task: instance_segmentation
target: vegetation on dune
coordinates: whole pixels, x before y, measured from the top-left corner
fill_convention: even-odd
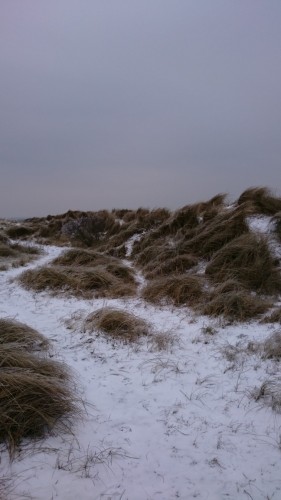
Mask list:
[[[275,294],[281,292],[281,276],[278,268],[278,264],[271,254],[268,247],[266,239],[264,237],[249,233],[241,236],[235,239],[216,252],[206,268],[206,274],[210,279],[216,283],[220,283],[229,279],[234,279],[239,281],[248,289],[267,294]]]
[[[63,430],[69,426],[68,418],[74,415],[77,410],[72,393],[68,387],[58,379],[53,376],[49,376],[19,368],[0,369],[0,441],[5,442],[11,454],[15,451],[15,447],[20,444],[22,438],[35,438],[44,436],[46,432],[52,430],[55,425],[57,429],[61,426]]]
[[[257,214],[274,215],[281,210],[281,198],[275,197],[268,188],[262,187],[253,187],[245,190],[239,197],[237,202],[238,206],[247,203],[252,206],[252,211]]]
[[[136,291],[136,285],[133,276],[130,272],[126,276],[122,269],[120,271],[120,277],[115,276],[117,272],[115,268],[115,274],[106,270],[105,266],[97,266],[92,268],[80,266],[76,267],[72,266],[46,266],[44,267],[26,271],[20,275],[19,281],[25,288],[40,291],[47,290],[56,293],[67,293],[74,296],[87,298],[100,297],[110,297],[114,298],[126,296],[133,296]]]
[[[162,208],[152,210],[141,207],[136,210],[124,209],[102,210],[95,212],[69,211],[63,214],[31,219],[11,227],[10,234],[17,230],[25,238],[28,233],[37,238],[45,237],[45,241],[60,243],[67,241],[76,246],[65,252],[49,266],[24,273],[20,278],[23,285],[34,290],[49,290],[57,293],[66,292],[78,297],[119,297],[134,296],[136,289],[135,275],[132,269],[120,261],[132,244],[132,252],[128,258],[140,269],[148,282],[142,293],[144,300],[159,302],[167,300],[176,305],[193,305],[193,293],[189,292],[192,280],[197,286],[196,299],[200,310],[202,301],[208,296],[211,305],[207,304],[204,310],[211,308],[223,311],[222,315],[229,316],[228,310],[233,309],[233,318],[244,317],[242,302],[249,304],[249,318],[267,308],[267,302],[262,305],[259,298],[249,294],[279,295],[281,290],[281,279],[279,261],[272,256],[265,237],[255,235],[249,228],[249,216],[261,214],[271,216],[277,237],[281,240],[281,199],[274,196],[266,187],[256,187],[245,190],[234,204],[226,207],[226,194],[219,194],[206,201],[184,206],[174,211]],[[13,254],[16,248],[6,248],[7,241],[3,238],[0,242],[0,252]],[[253,299],[259,302],[256,312],[252,307]],[[215,287],[215,297],[210,290],[210,285]],[[127,246],[131,237],[137,237]]]
[[[84,332],[91,332],[98,330],[114,339],[132,342],[137,340],[143,336],[147,336],[149,332],[149,326],[146,321],[132,314],[122,310],[105,307],[88,315],[84,323]]]
[[[273,218],[275,228],[275,232],[280,242],[281,242],[281,211],[277,213],[276,213],[274,217]]]
[[[208,299],[199,303],[196,307],[197,312],[209,316],[217,317],[221,316],[230,321],[246,321],[260,316],[266,312],[272,305],[272,303],[264,300],[256,296],[253,296],[246,291],[236,290],[223,291],[220,289],[215,289],[213,293],[210,294]]]
[[[46,350],[50,345],[48,340],[41,334],[29,326],[14,320],[0,318],[0,442],[5,443],[12,458],[17,447],[21,442],[23,438],[39,438],[55,427],[57,430],[68,429],[70,424],[70,418],[80,412],[78,401],[70,386],[71,377],[70,372],[66,366],[42,355],[42,350]]]
[[[12,319],[0,318],[0,346],[5,344],[14,345],[14,349],[25,348],[31,350],[44,349],[48,348],[49,344],[48,340],[44,336],[34,329],[27,325],[19,322]]]
[[[142,292],[142,297],[147,301],[158,304],[165,302],[171,303],[178,306],[181,305],[193,306],[203,297],[203,279],[195,275],[173,275],[171,276],[165,277],[152,280],[146,285]]]
[[[264,323],[280,323],[281,325],[281,307],[277,307],[270,315],[264,317],[262,321]]]

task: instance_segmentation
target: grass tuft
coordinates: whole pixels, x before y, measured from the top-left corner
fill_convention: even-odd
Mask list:
[[[88,332],[92,332],[95,330],[99,330],[114,339],[122,340],[128,342],[134,342],[143,336],[147,336],[149,332],[149,326],[144,320],[132,314],[122,310],[105,307],[88,315],[84,323],[84,330]]]
[[[244,191],[240,196],[237,202],[238,206],[247,203],[253,206],[253,212],[261,214],[269,215],[273,215],[281,211],[281,198],[274,197],[269,189],[265,187],[251,187]]]
[[[27,325],[10,319],[6,319],[0,318],[0,347],[4,344],[17,344],[18,348],[20,347],[28,349],[44,349],[48,348],[49,344],[48,340],[41,334],[34,329]]]
[[[267,359],[275,359],[279,361],[281,360],[281,330],[277,330],[279,331],[276,331],[265,340],[263,344],[264,357]]]
[[[246,321],[265,313],[272,305],[272,304],[263,300],[258,297],[251,295],[245,291],[239,290],[233,290],[222,292],[221,287],[210,294],[210,299],[204,303],[202,302],[198,304],[197,311],[205,315],[216,317],[222,316],[230,321]]]
[[[206,268],[206,273],[216,284],[231,279],[237,280],[247,288],[261,293],[270,294],[280,293],[281,289],[281,276],[276,261],[272,256],[268,248],[267,241],[264,237],[254,235],[249,233],[241,236],[232,241],[226,245],[215,254]]]
[[[35,438],[44,436],[46,432],[52,430],[55,425],[63,430],[68,428],[68,418],[74,415],[77,410],[71,391],[64,383],[54,377],[48,377],[36,372],[18,368],[14,369],[1,369],[0,374],[0,441],[5,442],[11,454],[11,456],[23,438]]]
[[[40,291],[46,290],[55,293],[65,293],[77,297],[87,298],[110,297],[114,298],[124,296],[133,296],[136,292],[136,285],[132,274],[129,270],[126,274],[121,266],[115,268],[115,274],[106,270],[105,266],[97,266],[92,268],[80,266],[75,267],[73,266],[48,266],[40,268],[26,271],[20,275],[19,281],[25,288]],[[118,272],[120,277],[115,276]]]
[[[144,299],[150,302],[158,304],[164,302],[162,301],[170,302],[177,306],[182,305],[194,306],[203,295],[203,288],[202,281],[198,276],[180,275],[174,275],[168,277],[155,279],[146,285],[142,292],[142,295]]]

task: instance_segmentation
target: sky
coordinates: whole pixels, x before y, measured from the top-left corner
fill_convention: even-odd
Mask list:
[[[90,210],[165,206],[172,209],[208,198],[220,192],[229,193],[230,199],[234,199],[249,186],[267,186],[277,195],[281,195],[281,0],[0,0],[0,217],[27,217],[61,213],[71,209]]]

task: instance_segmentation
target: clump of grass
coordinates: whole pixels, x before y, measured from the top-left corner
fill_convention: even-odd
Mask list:
[[[177,306],[182,305],[194,306],[203,296],[203,285],[202,281],[198,276],[186,275],[171,275],[173,276],[155,279],[146,285],[142,292],[142,295],[144,299],[150,302],[158,304],[164,301],[172,303]]]
[[[268,248],[266,239],[249,233],[241,236],[232,241],[226,245],[215,254],[206,268],[206,274],[216,283],[231,279],[237,280],[243,284],[248,289],[267,294],[275,294],[281,292],[281,276],[276,261],[272,256]]]
[[[105,269],[102,265],[92,268],[80,266],[76,267],[70,266],[52,266],[47,266],[40,268],[26,271],[20,275],[19,281],[25,288],[40,291],[46,290],[55,293],[64,293],[78,297],[88,298],[99,297],[110,297],[133,296],[136,291],[136,284],[131,274],[124,277],[118,277]],[[120,274],[124,271],[119,269]]]
[[[114,276],[121,279],[125,283],[135,283],[134,273],[132,269],[125,265],[116,261],[112,261],[112,262],[106,265],[106,271],[113,275]]]
[[[272,334],[264,341],[263,346],[264,357],[267,359],[272,359],[281,360],[281,330],[277,330]]]
[[[19,282],[27,289],[32,289],[36,291],[51,290],[56,291],[70,288],[73,282],[67,273],[63,269],[47,266],[36,269],[28,270],[22,273],[19,278]],[[75,281],[75,288],[77,284]]]
[[[273,219],[275,227],[274,229],[277,236],[280,241],[281,241],[281,210],[280,212],[276,213]]]
[[[270,315],[264,317],[261,322],[264,323],[280,323],[281,325],[281,307],[277,307]]]
[[[0,257],[12,257],[17,256],[17,252],[13,249],[7,244],[2,244],[4,243],[0,244]]]
[[[106,264],[112,260],[112,258],[102,254],[95,251],[88,250],[84,249],[74,248],[64,252],[64,253],[52,261],[52,265],[71,266],[92,266]]]
[[[265,313],[273,304],[251,295],[245,291],[241,290],[226,291],[222,293],[221,290],[214,289],[216,290],[209,296],[209,300],[205,302],[200,302],[197,307],[197,311],[205,315],[216,317],[222,316],[230,321],[246,321]]]
[[[93,332],[94,330],[98,330],[114,339],[121,340],[128,342],[134,342],[143,336],[147,336],[149,332],[149,325],[142,319],[132,314],[122,310],[105,307],[88,315],[84,323],[84,330],[88,332]]]
[[[161,240],[156,243],[149,245],[139,252],[138,252],[137,248],[138,242],[133,245],[133,250],[132,254],[137,257],[135,259],[135,264],[139,266],[145,266],[152,263],[157,259],[161,259],[162,262],[166,260],[167,258],[171,258],[175,257],[176,250],[172,248],[166,244]],[[155,267],[153,263],[152,266]]]
[[[51,359],[44,358],[27,351],[23,349],[22,345],[16,345],[13,343],[9,344],[0,344],[0,369],[7,368],[18,368],[26,370],[31,373],[34,372],[49,377],[54,377],[58,379],[68,380],[70,376],[69,371],[66,366]]]
[[[4,344],[17,345],[17,348],[23,347],[27,349],[45,349],[49,346],[49,342],[44,336],[34,329],[27,325],[16,321],[11,319],[0,318],[0,347]]]
[[[145,277],[148,279],[151,279],[162,276],[166,276],[172,274],[182,274],[193,267],[198,264],[198,258],[191,255],[185,254],[187,255],[179,255],[176,257],[171,258],[157,265],[157,259],[150,264],[144,268]]]
[[[15,244],[10,244],[10,248],[20,253],[21,254],[38,255],[42,254],[42,250],[39,248],[35,246],[29,245],[24,245],[17,243],[13,243]]]
[[[268,188],[264,187],[251,187],[244,191],[240,196],[237,202],[238,206],[245,203],[251,204],[254,212],[267,215],[273,215],[280,211],[281,211],[281,198],[273,196],[271,192]]]
[[[218,213],[215,217],[199,226],[195,233],[191,233],[190,238],[184,238],[181,247],[182,253],[186,252],[208,259],[217,251],[223,247],[228,243],[239,236],[249,232],[248,226],[245,221],[245,215],[243,211],[237,210],[232,211],[229,210]]]
[[[15,451],[16,446],[20,443],[23,438],[35,438],[44,436],[46,432],[52,430],[56,424],[57,429],[68,429],[69,419],[78,411],[71,391],[64,382],[54,377],[48,377],[39,373],[28,371],[20,368],[16,369],[0,369],[0,441],[5,442],[11,454]]]
[[[7,234],[10,238],[14,238],[27,237],[33,234],[34,232],[34,228],[28,226],[22,225],[14,225],[7,229]]]
[[[256,401],[260,401],[265,405],[271,407],[273,411],[280,413],[281,411],[281,378],[275,377],[264,381],[259,388],[252,391],[252,395]]]

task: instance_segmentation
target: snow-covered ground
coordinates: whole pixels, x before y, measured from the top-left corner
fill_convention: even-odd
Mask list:
[[[26,445],[11,464],[5,449],[1,453],[0,474],[7,479],[7,499],[70,500],[162,500],[198,498],[204,500],[243,499],[281,499],[281,416],[251,397],[252,390],[261,385],[270,375],[278,375],[279,364],[270,360],[265,361],[257,354],[248,354],[242,351],[248,342],[264,340],[278,325],[262,325],[256,322],[227,326],[204,317],[196,316],[188,308],[152,307],[139,298],[127,300],[82,300],[52,297],[47,293],[28,292],[11,279],[22,273],[22,268],[0,273],[0,317],[16,319],[35,328],[53,341],[53,355],[68,364],[72,368],[79,393],[85,402],[84,417],[73,426],[73,434],[53,435],[42,441]],[[165,333],[171,341],[164,351],[157,350],[149,337],[137,345],[126,345],[112,342],[104,337],[83,333],[81,325],[87,314],[106,305],[122,308],[150,321],[154,335]],[[55,258],[64,249],[48,246],[44,255],[26,268],[35,267]],[[230,345],[241,348],[236,357],[228,360],[224,353]]]

